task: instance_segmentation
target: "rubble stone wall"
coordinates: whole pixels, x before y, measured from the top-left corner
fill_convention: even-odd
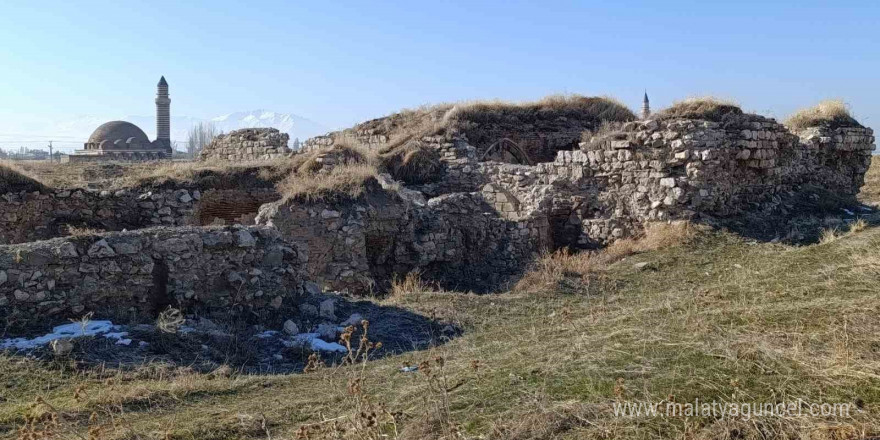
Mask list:
[[[69,227],[103,230],[137,229],[153,226],[176,226],[193,224],[194,208],[202,196],[199,190],[185,190],[143,191],[123,190],[114,192],[77,189],[64,189],[54,191],[9,193],[0,195],[0,244],[20,243],[69,235]]]
[[[402,199],[391,191],[373,190],[368,196],[353,203],[329,204],[302,204],[290,201],[264,205],[257,219],[257,223],[276,227],[286,239],[304,247],[309,255],[308,273],[313,280],[329,288],[357,293],[386,289],[393,278],[418,269],[427,280],[434,281],[447,288],[486,290],[521,272],[535,254],[548,245],[548,221],[545,215],[515,219],[500,217],[479,193],[456,193],[435,198],[424,204]]]
[[[530,166],[480,161],[475,148],[465,139],[424,139],[426,143],[439,150],[446,165],[444,176],[431,183],[415,187],[430,197],[452,192],[481,191],[490,205],[507,219],[547,212],[553,227],[554,243],[593,248],[639,231],[643,222],[693,218],[697,216],[726,218],[752,210],[785,209],[783,200],[807,185],[817,186],[844,196],[854,196],[864,182],[875,140],[871,129],[855,127],[811,128],[795,134],[774,120],[752,115],[726,124],[686,119],[630,122],[617,132],[600,136],[572,151],[559,151],[554,161]]]
[[[234,318],[269,320],[276,318],[277,312],[294,308],[303,292],[304,273],[302,269],[306,256],[284,242],[276,230],[263,226],[212,228],[181,227],[175,228],[161,227],[135,231],[63,238],[21,244],[0,246],[0,321],[10,328],[26,328],[78,318],[92,311],[98,317],[124,320],[128,322],[151,321],[169,305],[180,308],[184,313],[196,313],[229,321]]]
[[[638,234],[649,221],[730,218],[749,212],[786,211],[786,200],[811,184],[847,197],[858,193],[874,149],[873,131],[860,127],[812,128],[796,134],[774,120],[751,114],[723,123],[698,120],[650,120],[626,123],[616,132],[599,134],[574,150],[558,151],[553,161],[530,166],[482,160],[479,150],[462,133],[423,137],[419,142],[438,151],[444,165],[442,174],[429,183],[398,190],[419,195],[389,202],[312,206],[277,205],[260,213],[257,223],[276,225],[284,236],[308,245],[310,275],[330,287],[358,291],[417,269],[430,278],[461,289],[460,280],[484,279],[494,284],[524,267],[540,250],[550,247],[598,248],[617,239]]]
[[[210,144],[204,147],[199,156],[199,160],[247,161],[252,160],[266,160],[289,156],[293,152],[288,148],[289,135],[274,128],[246,128],[219,135],[214,138]]]
[[[49,239],[70,235],[75,229],[98,231],[116,231],[140,229],[157,226],[211,225],[253,224],[260,205],[277,200],[280,196],[272,189],[232,190],[209,190],[188,189],[99,191],[80,189],[64,189],[45,192],[20,192],[0,195],[0,244],[10,244]]]

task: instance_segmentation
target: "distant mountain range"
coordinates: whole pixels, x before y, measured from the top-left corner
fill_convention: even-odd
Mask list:
[[[50,139],[58,151],[69,152],[82,148],[82,145],[99,125],[112,120],[124,120],[139,126],[151,140],[156,138],[155,116],[143,116],[133,115],[121,117],[109,117],[85,115],[60,121],[36,122],[17,126],[11,134],[0,128],[0,147],[7,150],[16,149],[21,145],[27,147],[44,149]],[[210,122],[220,131],[225,133],[242,128],[261,127],[272,127],[289,134],[291,145],[296,138],[303,142],[308,138],[330,132],[329,128],[319,123],[293,114],[279,113],[267,110],[259,110],[237,112],[206,119],[184,116],[171,116],[171,138],[178,143],[178,150],[184,150],[188,129],[201,122]]]

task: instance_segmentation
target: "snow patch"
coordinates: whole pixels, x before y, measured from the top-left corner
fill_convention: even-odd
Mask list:
[[[121,327],[115,325],[110,321],[97,320],[88,322],[84,325],[78,322],[66,324],[54,327],[52,332],[42,336],[31,339],[23,338],[18,338],[4,339],[0,340],[0,350],[5,349],[10,349],[27,350],[34,349],[47,344],[54,340],[61,339],[70,339],[88,336],[93,336],[102,335],[107,338],[117,340],[117,344],[128,345],[131,343],[131,339],[123,339],[129,333],[120,331]]]
[[[327,342],[319,338],[319,333],[302,333],[293,337],[291,341],[286,341],[285,345],[289,347],[298,346],[307,346],[314,351],[320,351],[346,353],[347,349],[340,344]]]

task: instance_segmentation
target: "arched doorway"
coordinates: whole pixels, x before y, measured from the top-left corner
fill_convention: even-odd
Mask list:
[[[531,160],[522,148],[509,138],[502,138],[491,145],[483,154],[480,161],[494,161],[506,163],[511,163],[523,165],[533,165]]]

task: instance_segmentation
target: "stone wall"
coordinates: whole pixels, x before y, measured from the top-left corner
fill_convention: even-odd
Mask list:
[[[583,132],[598,129],[602,122],[589,112],[580,112],[573,110],[564,116],[551,110],[543,111],[538,110],[529,114],[510,109],[489,110],[459,117],[454,116],[456,112],[455,107],[440,107],[429,109],[403,112],[361,123],[351,128],[308,139],[303,144],[303,152],[332,146],[336,138],[346,139],[369,149],[378,150],[388,145],[393,138],[410,137],[413,132],[424,132],[431,137],[447,135],[451,138],[466,138],[475,149],[478,159],[528,165],[554,160],[557,151],[576,149]],[[425,132],[426,127],[434,128]]]
[[[220,228],[162,227],[135,231],[63,238],[22,244],[0,246],[0,323],[10,330],[52,325],[95,311],[95,317],[132,321],[151,321],[169,305],[180,308],[186,313],[196,313],[225,320],[235,319],[269,321],[284,315],[277,313],[295,307],[303,292],[304,275],[302,268],[307,257],[285,243],[275,229],[253,226]]]
[[[491,290],[521,272],[535,254],[548,245],[548,221],[546,215],[517,218],[505,218],[499,215],[480,193],[454,193],[435,198],[425,203],[421,198],[407,199],[407,189],[395,190],[388,176],[379,176],[386,188],[371,188],[368,195],[354,202],[330,203],[303,203],[286,201],[264,205],[257,219],[258,224],[276,227],[286,239],[303,247],[309,255],[308,270],[310,278],[328,288],[356,293],[386,290],[393,278],[418,269],[426,280],[436,282],[445,288],[482,291]]]
[[[248,161],[253,160],[266,160],[289,156],[293,152],[288,148],[289,135],[274,128],[246,128],[219,135],[214,138],[210,144],[204,147],[199,156],[200,160]]]
[[[305,244],[312,258],[309,264],[310,276],[330,287],[362,292],[415,269],[449,287],[481,289],[498,283],[517,273],[542,249],[564,247],[594,249],[639,233],[647,222],[686,219],[710,222],[756,212],[786,214],[792,199],[812,185],[848,198],[857,193],[863,182],[874,147],[873,131],[861,127],[813,128],[794,134],[778,122],[752,114],[722,123],[698,120],[650,120],[626,123],[617,131],[599,134],[575,149],[557,152],[554,160],[532,166],[486,161],[467,136],[455,133],[419,138],[420,143],[437,151],[445,166],[431,183],[397,188],[402,198],[365,199],[352,205],[304,205],[285,203],[264,206],[256,222],[275,226],[289,239]]]
[[[182,189],[100,191],[88,189],[62,189],[44,192],[19,192],[0,195],[0,244],[9,244],[48,239],[70,235],[73,229],[83,229],[101,231],[115,231],[139,229],[156,226],[253,224],[260,205],[277,200],[280,196],[272,189],[232,190],[205,190],[180,188]]]
[[[69,235],[69,227],[103,230],[136,229],[159,225],[176,226],[193,224],[193,211],[201,196],[201,191],[188,189],[145,191],[123,190],[113,192],[82,189],[64,189],[46,192],[20,192],[0,195],[0,244],[20,243]]]

